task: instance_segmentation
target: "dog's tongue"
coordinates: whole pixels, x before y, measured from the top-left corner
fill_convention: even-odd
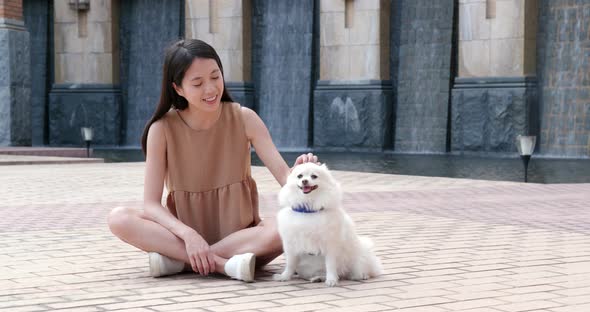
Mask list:
[[[304,193],[308,193],[312,191],[312,187],[310,186],[303,186],[303,191]]]

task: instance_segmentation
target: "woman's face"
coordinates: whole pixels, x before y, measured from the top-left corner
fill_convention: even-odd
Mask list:
[[[215,60],[206,58],[195,58],[185,74],[180,87],[174,84],[174,87],[178,94],[184,97],[188,102],[190,107],[207,112],[212,112],[218,109],[224,89],[223,78],[221,71]]]

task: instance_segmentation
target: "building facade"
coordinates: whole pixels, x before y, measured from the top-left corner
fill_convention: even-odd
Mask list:
[[[158,100],[164,48],[180,38],[199,38],[215,47],[224,65],[226,85],[235,100],[256,110],[268,127],[276,145],[282,150],[352,150],[412,153],[516,153],[515,138],[518,134],[538,135],[537,153],[548,156],[590,158],[590,0],[259,0],[0,0],[0,145],[37,145],[66,146],[81,145],[80,128],[86,126],[94,128],[96,144],[106,146],[139,146],[139,137]]]

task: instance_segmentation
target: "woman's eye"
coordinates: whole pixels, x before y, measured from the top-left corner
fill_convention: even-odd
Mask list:
[[[216,77],[212,77],[213,80],[216,80],[220,77],[218,76]]]
[[[296,177],[299,179],[301,179],[303,176],[304,175],[300,174]]]
[[[312,179],[316,179],[317,177],[317,175],[313,175],[312,173],[311,177]]]
[[[197,84],[199,85],[194,85],[194,87],[199,87],[203,84]]]

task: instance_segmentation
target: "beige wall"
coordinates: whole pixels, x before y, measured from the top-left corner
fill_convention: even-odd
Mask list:
[[[320,0],[320,80],[389,80],[389,26],[390,6],[389,1],[377,0],[352,0],[352,22],[349,28],[345,28],[345,0]]]
[[[186,0],[185,5],[186,18],[185,23],[185,35],[187,39],[201,39],[214,47],[219,55],[224,68],[225,81],[242,82],[251,81],[251,7],[250,0],[201,0]],[[212,2],[214,8],[209,8]]]
[[[89,11],[78,12],[70,8],[67,0],[55,0],[54,34],[55,60],[55,83],[82,83],[115,84],[119,82],[118,12],[118,0],[91,0]]]
[[[459,15],[459,77],[519,76],[535,75],[535,59],[537,7],[537,0],[460,0]],[[494,16],[486,18],[486,6],[491,9]]]

